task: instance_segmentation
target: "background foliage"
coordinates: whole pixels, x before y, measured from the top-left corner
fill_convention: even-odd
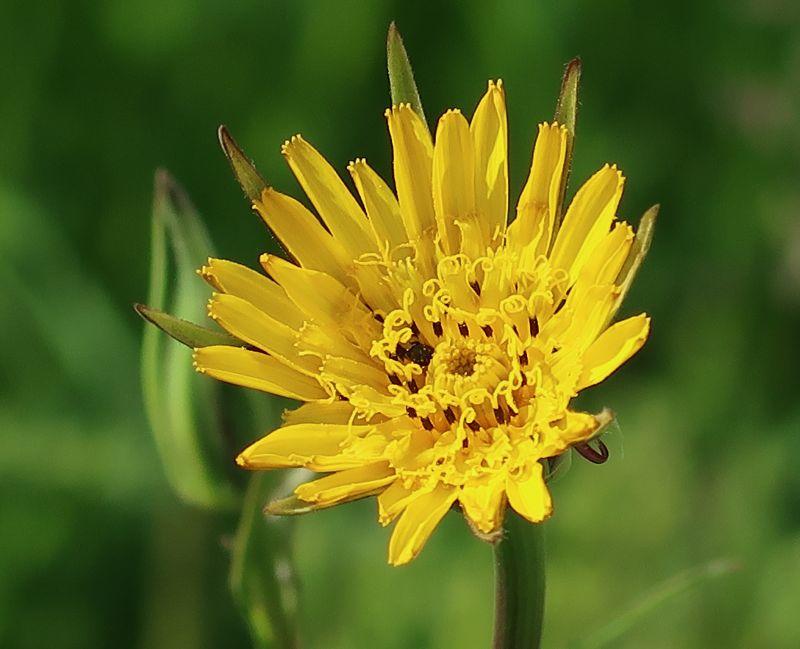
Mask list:
[[[278,152],[282,140],[300,130],[342,170],[349,159],[362,155],[386,173],[390,151],[382,112],[388,101],[383,37],[392,17],[405,35],[429,118],[454,105],[472,111],[489,78],[503,77],[509,101],[513,188],[522,187],[537,121],[550,117],[563,63],[578,53],[585,60],[574,179],[583,179],[606,160],[617,162],[630,178],[621,214],[635,220],[653,201],[663,204],[654,245],[626,306],[627,314],[646,309],[655,317],[652,339],[625,371],[587,396],[585,406],[613,405],[621,423],[610,439],[614,459],[600,468],[578,461],[556,487],[557,514],[547,526],[550,564],[546,646],[565,647],[634,605],[649,588],[689,567],[721,556],[735,559],[742,569],[669,600],[614,645],[622,648],[800,647],[800,473],[794,460],[800,453],[800,336],[800,11],[791,0],[561,3],[493,2],[240,2],[128,0],[4,3],[3,5],[0,33],[0,282],[0,646],[12,648],[247,647],[248,639],[224,583],[235,520],[178,504],[165,482],[143,414],[138,375],[142,324],[129,305],[146,297],[152,174],[165,165],[183,182],[204,215],[220,255],[253,264],[270,242],[259,220],[250,214],[216,144],[215,128],[224,121],[274,186],[300,196]],[[460,518],[450,515],[418,561],[404,569],[385,565],[387,531],[376,526],[372,501],[304,517],[296,526],[296,545],[304,598],[301,614],[307,647],[485,647],[489,641],[492,591],[490,549],[471,537]]]

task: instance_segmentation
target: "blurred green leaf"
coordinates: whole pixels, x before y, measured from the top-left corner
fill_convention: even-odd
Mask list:
[[[218,130],[218,136],[220,144],[239,183],[247,198],[252,202],[260,199],[262,191],[266,188],[266,183],[257,170],[254,164],[244,153],[223,124]]]
[[[391,99],[393,105],[404,103],[410,104],[411,108],[425,121],[426,120],[410,61],[401,36],[394,22],[392,22],[389,27],[387,38],[387,60]]]
[[[731,574],[739,568],[737,563],[728,559],[716,559],[702,565],[685,570],[659,584],[640,598],[629,610],[615,618],[587,638],[573,644],[573,649],[599,649],[610,646],[616,646],[620,638],[640,620],[670,599],[710,580]]]
[[[196,324],[142,304],[135,304],[134,309],[148,322],[154,325],[174,339],[191,348],[219,345],[228,345],[241,346],[242,342],[223,331],[217,331]]]
[[[154,327],[146,328],[143,358],[143,371],[146,401],[161,458],[172,486],[185,501],[219,509],[235,502],[233,491],[221,468],[232,465],[233,450],[221,448],[223,425],[220,410],[225,408],[225,429],[271,425],[277,419],[284,400],[251,394],[237,395],[235,405],[228,399],[222,399],[220,384],[200,377],[192,370],[190,347],[212,344],[242,344],[228,335],[191,322],[204,316],[207,290],[194,271],[212,251],[212,245],[201,221],[182,189],[164,172],[157,173],[153,217],[153,250],[150,300],[157,308],[136,305],[138,313],[177,340],[170,340]],[[242,610],[256,647],[296,648],[294,617],[297,599],[291,566],[288,522],[265,522],[261,510],[275,479],[274,474],[258,473],[250,479],[233,548],[229,577],[231,589]],[[177,277],[173,293],[168,295],[166,276]],[[168,306],[176,315],[166,314],[161,308]],[[170,251],[175,262],[170,269]]]
[[[274,517],[265,517],[262,511],[263,505],[271,496],[280,477],[277,473],[258,472],[252,475],[246,494],[239,525],[234,542],[230,574],[230,587],[247,620],[256,647],[263,648],[295,649],[298,645],[296,622],[298,597],[296,580],[291,558],[291,520]]]
[[[180,497],[189,503],[214,508],[230,506],[234,501],[232,488],[224,473],[226,453],[222,448],[220,415],[218,411],[218,385],[195,374],[191,360],[191,350],[168,338],[155,327],[146,326],[142,346],[142,377],[145,406],[163,466],[170,484]],[[204,227],[185,193],[165,171],[157,171],[153,210],[149,304],[156,310],[168,309],[179,317],[191,320],[203,318],[207,292],[194,271],[213,250]],[[169,292],[168,277],[175,277],[174,288]],[[170,251],[174,264],[170,265]]]

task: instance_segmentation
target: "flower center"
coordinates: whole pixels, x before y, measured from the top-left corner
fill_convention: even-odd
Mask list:
[[[382,336],[373,340],[369,355],[382,361],[388,381],[386,397],[364,388],[349,399],[367,416],[380,412],[396,416],[404,411],[413,433],[394,449],[393,466],[403,478],[442,481],[448,484],[462,484],[465,480],[486,479],[514,468],[517,457],[533,457],[542,443],[542,433],[563,415],[575,378],[564,372],[574,364],[559,362],[558,341],[549,331],[543,337],[541,329],[563,305],[562,276],[552,271],[545,260],[521,273],[517,256],[502,251],[475,260],[459,254],[439,260],[434,277],[425,278],[411,259],[397,262],[386,269],[387,284],[401,297],[401,306],[381,316]]]
[[[491,339],[454,337],[445,339],[437,345],[427,369],[425,384],[431,388],[434,394],[438,395],[441,401],[450,405],[462,407],[469,403],[476,404],[486,400],[501,381],[508,378],[510,367],[506,353]]]
[[[446,342],[441,345],[442,349],[438,352],[441,356],[439,362],[444,363],[447,373],[459,375],[466,377],[472,375],[476,368],[477,353],[474,349],[475,345],[467,345],[460,347]]]

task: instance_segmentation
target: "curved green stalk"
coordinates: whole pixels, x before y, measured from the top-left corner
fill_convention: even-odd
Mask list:
[[[529,523],[514,512],[510,510],[506,516],[504,536],[494,547],[495,567],[495,622],[493,642],[493,649],[539,649],[543,623],[545,586],[544,534],[542,525]]]

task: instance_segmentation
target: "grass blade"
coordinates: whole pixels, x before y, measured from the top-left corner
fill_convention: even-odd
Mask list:
[[[599,649],[612,646],[627,632],[644,618],[669,600],[710,580],[730,574],[738,569],[738,563],[727,559],[717,559],[696,567],[685,570],[659,584],[640,598],[631,608],[614,619],[583,640],[573,645],[573,649]]]

